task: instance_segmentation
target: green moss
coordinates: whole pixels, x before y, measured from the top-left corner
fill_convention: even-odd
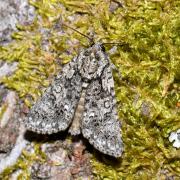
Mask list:
[[[16,164],[11,167],[9,167],[1,174],[0,175],[0,179],[6,179],[8,180],[10,175],[14,172],[16,171],[20,171],[19,175],[18,176],[18,180],[28,180],[32,179],[29,177],[31,177],[29,169],[34,163],[38,161],[39,162],[44,163],[46,159],[46,158],[45,154],[41,151],[40,144],[35,144],[34,147],[34,152],[32,153],[26,152],[28,151],[23,151],[20,157],[16,163]]]
[[[0,121],[2,119],[3,115],[6,110],[8,106],[7,104],[3,104],[0,108]]]
[[[137,1],[131,0],[123,1],[123,7],[117,8],[114,12],[110,12],[109,8],[112,1],[78,0],[73,1],[69,0],[58,0],[44,1],[41,0],[37,1],[30,1],[32,5],[36,7],[37,13],[41,17],[41,21],[36,19],[34,23],[30,26],[21,28],[19,25],[20,32],[14,34],[15,42],[6,47],[0,48],[0,58],[9,61],[19,61],[19,69],[11,76],[2,80],[7,87],[15,89],[28,105],[32,97],[34,102],[40,94],[41,87],[47,86],[48,82],[59,69],[59,63],[66,63],[75,55],[82,46],[88,46],[88,40],[72,30],[64,27],[64,33],[54,27],[62,22],[70,26],[87,35],[94,33],[94,39],[98,41],[109,42],[118,42],[122,45],[117,47],[117,52],[110,57],[112,62],[120,69],[122,76],[121,80],[115,76],[116,90],[116,94],[119,105],[119,116],[122,122],[122,132],[125,149],[122,157],[118,162],[110,161],[103,157],[100,161],[95,155],[92,162],[96,179],[150,179],[165,178],[162,172],[167,171],[166,175],[178,177],[180,173],[180,166],[179,151],[172,147],[168,140],[169,133],[174,130],[180,128],[180,114],[177,105],[179,101],[180,65],[180,2],[177,0],[172,1],[162,0]],[[49,41],[51,51],[47,52],[41,48],[42,36],[38,29],[43,27],[51,30]],[[113,46],[108,45],[107,50]]]

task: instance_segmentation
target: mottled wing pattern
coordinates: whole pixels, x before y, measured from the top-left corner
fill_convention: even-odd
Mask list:
[[[105,154],[107,154],[116,157],[120,157],[122,153],[122,144],[120,128],[120,123],[117,115],[115,95],[114,88],[114,81],[112,75],[111,67],[109,65],[104,68],[101,78],[91,82],[87,88],[86,96],[85,101],[85,109],[84,114],[82,120],[82,125],[81,129],[84,137],[88,139],[91,144],[97,149]]]
[[[74,58],[71,62],[66,65],[65,66],[62,71],[58,74],[52,83],[50,87],[48,87],[44,94],[32,108],[25,121],[25,124],[27,128],[28,129],[38,133],[46,134],[50,134],[67,129],[71,122],[73,118],[75,110],[79,100],[82,89],[82,81],[81,77],[78,72],[77,67],[77,58]]]

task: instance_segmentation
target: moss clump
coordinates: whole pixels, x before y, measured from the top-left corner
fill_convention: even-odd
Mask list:
[[[39,87],[47,85],[47,79],[52,77],[59,69],[58,63],[62,62],[66,63],[75,55],[82,46],[88,46],[88,40],[84,38],[79,34],[65,27],[63,32],[60,24],[62,22],[70,26],[87,35],[94,33],[94,39],[105,42],[118,42],[122,45],[117,47],[117,52],[110,57],[112,61],[120,70],[123,78],[119,79],[115,76],[117,98],[119,105],[119,116],[122,122],[122,130],[125,149],[122,158],[114,166],[114,161],[110,163],[107,159],[99,160],[94,156],[92,163],[94,170],[95,178],[100,179],[162,179],[166,176],[173,176],[178,178],[180,173],[180,162],[179,151],[172,147],[168,140],[169,133],[174,130],[180,128],[180,114],[177,104],[179,103],[180,63],[180,23],[179,19],[180,15],[180,2],[177,0],[172,1],[162,0],[137,1],[131,0],[123,1],[122,6],[119,1],[85,0],[86,1],[77,0],[73,1],[69,0],[55,0],[47,1],[37,0],[29,2],[37,9],[38,17],[31,26],[25,27],[13,36],[16,40],[16,42],[0,49],[0,58],[6,60],[19,62],[19,69],[11,76],[2,81],[8,88],[14,88],[25,101],[28,105],[32,96],[36,101],[36,97],[40,94]],[[41,28],[48,30],[48,51],[42,49],[43,35],[40,31]]]
[[[16,163],[11,167],[6,168],[2,174],[0,174],[0,179],[7,180],[9,179],[11,174],[15,172],[19,172],[18,173],[17,179],[20,180],[29,180],[31,179],[30,168],[34,163],[38,161],[38,162],[43,163],[44,163],[46,159],[46,155],[41,151],[40,144],[35,144],[33,148],[34,148],[34,152],[28,153],[30,152],[24,151],[23,151],[20,157]]]
[[[3,104],[0,109],[0,121],[2,119],[3,115],[6,110],[8,105],[7,104]]]

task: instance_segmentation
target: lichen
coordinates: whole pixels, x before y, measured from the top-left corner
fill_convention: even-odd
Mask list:
[[[46,87],[52,78],[59,70],[59,64],[68,62],[77,52],[80,48],[89,46],[88,40],[70,28],[62,26],[63,23],[89,36],[93,35],[96,41],[119,43],[116,53],[110,56],[110,59],[121,72],[122,78],[120,79],[114,74],[115,79],[116,95],[118,103],[119,116],[122,123],[122,136],[125,148],[123,156],[118,160],[110,160],[102,155],[94,156],[92,160],[93,171],[95,178],[100,179],[162,179],[166,176],[173,176],[178,179],[180,172],[180,163],[179,150],[175,149],[168,140],[169,133],[180,128],[180,115],[178,103],[180,102],[179,98],[180,70],[180,23],[179,19],[180,15],[180,2],[177,0],[172,1],[162,0],[154,0],[144,1],[128,0],[124,1],[94,0],[48,0],[31,0],[30,2],[36,9],[38,16],[32,25],[25,27],[18,26],[20,31],[13,34],[14,42],[7,46],[0,48],[0,58],[9,62],[16,61],[19,63],[17,71],[9,77],[5,77],[2,81],[8,88],[12,88],[16,90],[21,98],[30,106],[32,101],[36,101],[37,97],[41,94],[42,87]],[[48,37],[45,44],[48,44],[48,51],[42,48],[42,43],[44,39],[42,29],[48,30]],[[113,46],[108,44],[105,49],[109,49]]]

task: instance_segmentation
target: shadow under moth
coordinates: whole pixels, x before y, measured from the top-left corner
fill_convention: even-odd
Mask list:
[[[121,127],[120,122],[118,119],[115,96],[114,83],[111,64],[108,56],[105,52],[104,46],[100,43],[96,43],[91,47],[81,51],[75,58],[63,67],[62,71],[58,74],[42,96],[35,104],[30,111],[25,121],[26,128],[37,133],[44,134],[50,134],[65,130],[69,128],[70,135],[78,135],[81,133],[96,149],[105,154],[115,157],[120,157],[123,150],[123,145],[121,137]]]

